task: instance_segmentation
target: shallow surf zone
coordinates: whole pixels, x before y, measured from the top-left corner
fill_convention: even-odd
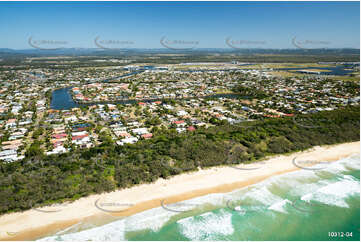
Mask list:
[[[253,185],[229,193],[219,194],[212,194],[168,205],[165,200],[160,207],[152,209],[97,227],[90,225],[79,224],[68,230],[60,232],[55,235],[40,239],[44,241],[93,240],[99,241],[116,240],[355,240],[360,240],[360,155],[353,155],[349,157],[332,163],[319,170],[300,170],[273,177]],[[331,232],[338,232],[337,236]]]

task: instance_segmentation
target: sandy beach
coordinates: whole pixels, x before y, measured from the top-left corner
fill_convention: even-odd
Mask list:
[[[48,236],[75,224],[85,219],[89,220],[94,219],[101,223],[106,223],[124,216],[128,216],[145,210],[161,206],[162,202],[168,204],[212,193],[220,193],[229,192],[261,181],[272,176],[298,170],[301,166],[308,167],[324,161],[332,162],[351,155],[360,153],[360,142],[348,143],[330,146],[315,147],[306,151],[294,153],[286,155],[274,156],[257,163],[246,165],[240,165],[236,167],[216,167],[185,174],[178,175],[168,179],[158,179],[154,184],[145,184],[122,190],[85,197],[71,203],[52,206],[4,215],[0,216],[0,240],[32,240],[44,236]]]

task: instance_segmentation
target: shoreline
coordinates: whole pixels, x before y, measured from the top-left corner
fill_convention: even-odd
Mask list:
[[[71,203],[45,207],[19,212],[7,214],[0,216],[0,240],[31,240],[50,235],[76,224],[84,220],[97,221],[102,225],[125,216],[129,216],[153,208],[160,207],[162,201],[166,200],[167,204],[178,202],[213,193],[226,193],[260,182],[270,177],[301,169],[293,164],[294,159],[332,162],[349,156],[353,154],[360,154],[360,141],[355,142],[324,146],[317,146],[305,151],[263,158],[262,163],[253,163],[245,165],[237,165],[238,168],[244,168],[244,170],[223,166],[210,168],[194,172],[181,174],[167,179],[159,179],[151,184],[143,184],[128,188],[107,193],[92,195],[77,200]]]

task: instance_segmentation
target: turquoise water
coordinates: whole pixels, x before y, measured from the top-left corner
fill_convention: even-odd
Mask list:
[[[159,207],[102,226],[80,231],[72,230],[42,239],[43,240],[135,240],[259,240],[360,240],[360,155],[355,155],[330,164],[321,170],[303,170],[276,176],[259,183],[230,193],[220,194],[212,194],[175,204],[164,205],[166,209]],[[338,232],[330,236],[329,232]]]

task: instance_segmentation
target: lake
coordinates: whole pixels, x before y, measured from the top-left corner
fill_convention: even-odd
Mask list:
[[[294,68],[283,68],[273,69],[276,70],[284,71],[296,70],[296,73],[298,69],[299,71],[304,70],[310,70],[314,69],[319,70],[327,70],[327,72],[323,72],[320,74],[325,75],[334,75],[343,76],[351,74],[354,71],[352,70],[346,70],[344,69],[349,67],[341,66],[336,66],[334,67],[312,67]]]
[[[51,103],[50,105],[51,109],[60,110],[68,110],[72,108],[79,107],[79,105],[73,100],[71,95],[70,92],[71,87],[66,87],[68,88],[63,88],[55,90],[52,92],[52,96]]]
[[[69,110],[69,109],[81,106],[88,106],[96,104],[106,104],[110,103],[115,104],[134,104],[138,102],[145,102],[150,103],[150,102],[166,100],[170,100],[170,99],[157,98],[153,99],[149,99],[129,100],[130,99],[113,101],[95,102],[83,104],[79,104],[72,99],[71,93],[71,87],[66,87],[68,88],[64,88],[58,89],[53,91],[51,103],[50,108],[57,110]],[[212,95],[204,96],[201,98],[229,98],[233,99],[242,98],[242,96],[235,94],[216,94]],[[199,98],[200,97],[191,97],[187,98],[172,98],[171,100],[187,100]]]

